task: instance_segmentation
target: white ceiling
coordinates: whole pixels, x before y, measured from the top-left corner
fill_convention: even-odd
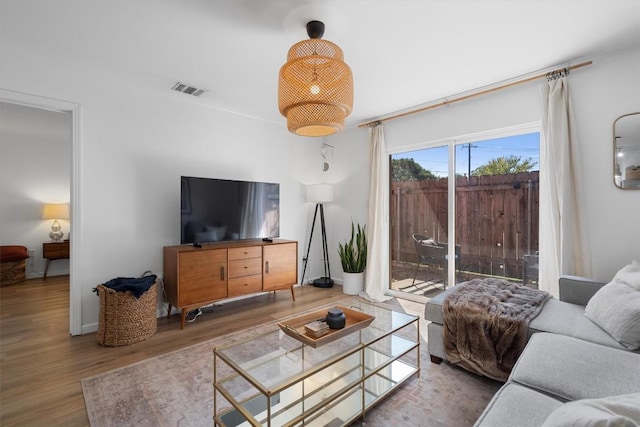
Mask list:
[[[346,124],[354,125],[366,120],[549,67],[569,65],[617,49],[640,45],[640,0],[524,0],[458,1],[448,0],[420,1],[398,0],[119,0],[97,1],[75,0],[0,0],[0,49],[43,60],[63,60],[74,73],[89,73],[97,80],[112,80],[146,90],[166,92],[168,96],[188,96],[168,91],[177,80],[209,90],[194,102],[286,125],[277,108],[277,77],[290,45],[307,37],[304,25],[308,20],[317,19],[326,22],[325,38],[339,44],[353,72],[355,88],[354,109]]]

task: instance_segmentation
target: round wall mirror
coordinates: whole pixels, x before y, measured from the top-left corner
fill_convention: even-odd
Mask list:
[[[613,127],[613,146],[614,157],[613,161],[614,169],[614,182],[617,187],[623,189],[640,189],[640,112],[636,112],[619,116],[614,122]]]

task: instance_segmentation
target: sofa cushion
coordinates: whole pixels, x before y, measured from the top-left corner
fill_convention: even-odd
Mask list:
[[[640,393],[635,393],[608,397],[599,399],[586,399],[570,402],[553,411],[541,426],[543,427],[570,427],[574,426],[589,427],[631,427],[640,425]]]
[[[561,402],[553,398],[515,383],[507,383],[499,389],[474,425],[476,427],[497,427],[501,426],[510,427],[516,426],[520,427],[535,426],[540,426],[551,412],[562,406]]]
[[[620,281],[626,283],[637,290],[640,290],[640,264],[637,260],[633,260],[630,264],[620,269],[614,277],[614,281]]]
[[[635,262],[619,271],[612,281],[599,290],[589,301],[585,310],[585,316],[607,332],[620,343],[628,349],[633,350],[640,348],[640,279],[636,280],[636,276],[640,276],[640,271],[636,272]]]
[[[556,299],[550,299],[546,303],[543,309],[538,316],[531,321],[529,325],[529,334],[531,335],[537,332],[551,332],[556,334],[565,335],[608,346],[621,349],[626,348],[618,342],[604,330],[584,316],[585,307],[579,305],[567,303]]]
[[[570,337],[547,333],[537,333],[533,335],[511,373],[510,380],[544,393],[563,401],[591,398],[597,398],[615,395],[640,392],[640,354],[620,350]]]
[[[4,263],[7,262],[17,262],[22,261],[29,258],[28,252],[27,248],[23,246],[13,245],[6,246],[0,246],[0,262]]]

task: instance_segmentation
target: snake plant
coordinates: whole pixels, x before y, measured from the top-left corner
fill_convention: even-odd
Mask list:
[[[347,273],[359,273],[365,270],[367,259],[367,241],[365,229],[366,225],[361,227],[358,223],[356,233],[356,227],[352,221],[351,234],[351,238],[344,243],[344,245],[340,243],[338,245],[338,251],[341,261],[343,271]]]

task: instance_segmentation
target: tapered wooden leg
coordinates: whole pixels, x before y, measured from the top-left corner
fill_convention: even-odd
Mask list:
[[[186,309],[182,309],[181,314],[181,326],[180,328],[181,330],[184,329],[187,314],[187,310]]]
[[[167,318],[169,318],[171,314],[172,306],[170,303],[168,306]]]
[[[430,359],[432,363],[437,364],[438,364],[442,363],[443,359],[439,357],[432,355],[430,355]]]
[[[291,292],[293,301],[295,301],[295,299],[294,286],[291,286]]]

